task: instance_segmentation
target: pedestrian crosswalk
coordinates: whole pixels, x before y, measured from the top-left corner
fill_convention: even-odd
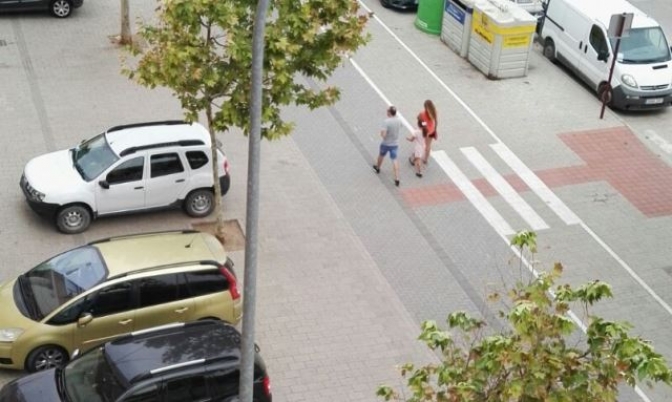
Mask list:
[[[503,235],[508,236],[515,234],[515,232],[509,224],[490,203],[471,181],[448,156],[445,151],[432,151],[433,158],[465,196],[486,220],[497,232]]]
[[[550,226],[540,215],[498,171],[477,148],[472,146],[460,148],[461,155],[471,166],[477,170],[496,192],[517,214],[526,223],[526,229],[537,231],[548,230]],[[432,151],[432,157],[438,165],[466,198],[499,235],[508,237],[516,232],[508,221],[492,204],[482,192],[467,176],[454,160],[443,150]],[[572,225],[580,223],[579,218],[546,186],[542,180],[519,159],[508,147],[501,143],[489,145],[495,154],[512,169],[515,174],[528,186],[531,191],[567,225]]]
[[[548,224],[538,215],[535,211],[492,166],[475,147],[461,148],[461,151],[466,157],[480,172],[484,177],[493,187],[512,207],[528,224],[531,229],[535,231],[543,230],[549,228]]]
[[[528,186],[554,213],[568,225],[575,225],[581,222],[578,216],[572,212],[568,206],[562,202],[548,186],[530,169],[503,143],[490,144],[490,146],[499,156]]]

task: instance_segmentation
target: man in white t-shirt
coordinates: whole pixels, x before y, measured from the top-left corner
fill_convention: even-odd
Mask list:
[[[399,170],[397,158],[398,150],[398,143],[402,124],[401,120],[397,115],[396,107],[390,105],[387,110],[387,117],[384,121],[381,130],[380,135],[382,139],[379,150],[379,155],[376,164],[372,165],[376,173],[380,173],[380,168],[384,159],[388,152],[392,161],[395,180],[395,184],[398,188],[400,184],[399,175]]]

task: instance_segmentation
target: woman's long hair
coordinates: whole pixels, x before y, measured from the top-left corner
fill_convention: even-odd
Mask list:
[[[432,101],[431,100],[427,100],[424,102],[424,106],[425,110],[429,116],[434,122],[436,127],[438,122],[437,119],[437,114],[436,109]]]

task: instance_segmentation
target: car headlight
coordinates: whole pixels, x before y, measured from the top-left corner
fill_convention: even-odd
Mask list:
[[[636,81],[632,75],[627,74],[623,74],[621,77],[621,81],[625,84],[631,87],[636,88],[638,87]]]
[[[40,192],[31,186],[30,183],[26,182],[25,187],[28,194],[32,199],[38,201],[42,202],[45,196],[45,194],[41,192]]]
[[[0,329],[0,342],[12,342],[16,340],[24,331],[23,329],[19,328],[4,328]]]

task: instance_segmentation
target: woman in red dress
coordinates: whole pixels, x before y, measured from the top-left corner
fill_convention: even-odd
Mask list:
[[[435,106],[431,100],[426,100],[424,103],[424,110],[418,115],[418,119],[421,119],[425,124],[426,129],[428,134],[425,138],[425,153],[423,161],[426,164],[428,161],[429,156],[431,152],[431,147],[432,141],[437,140],[437,133],[436,129],[437,125],[437,115]]]

